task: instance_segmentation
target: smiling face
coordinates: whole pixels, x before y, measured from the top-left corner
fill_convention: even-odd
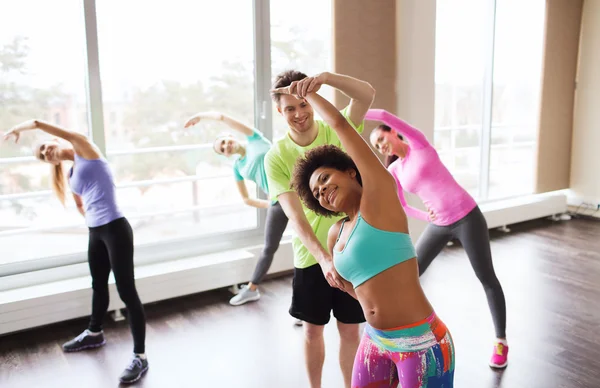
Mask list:
[[[373,147],[384,156],[390,156],[398,153],[399,149],[403,146],[404,143],[397,133],[390,131],[385,131],[378,127],[371,132],[370,138],[370,142]]]
[[[310,210],[321,216],[327,217],[341,215],[340,213],[351,213],[357,211],[360,205],[360,200],[362,196],[362,179],[355,163],[342,149],[333,145],[322,145],[312,149],[296,160],[292,174],[291,187],[298,195],[303,204]]]
[[[213,147],[216,153],[227,157],[230,156],[238,151],[240,144],[236,139],[231,136],[221,136],[214,141]]]
[[[298,133],[304,133],[310,130],[314,124],[314,115],[313,108],[304,99],[300,99],[292,95],[281,95],[277,107],[278,112],[284,117],[290,129]]]
[[[63,147],[56,141],[50,140],[51,141],[46,141],[36,146],[34,150],[36,158],[41,161],[51,164],[56,165],[60,163],[60,154]]]
[[[314,197],[322,207],[335,213],[342,212],[346,212],[356,205],[360,203],[360,198],[362,194],[362,187],[356,177],[356,172],[353,168],[346,171],[342,171],[331,167],[318,167],[312,174],[310,178],[309,185],[311,191]]]

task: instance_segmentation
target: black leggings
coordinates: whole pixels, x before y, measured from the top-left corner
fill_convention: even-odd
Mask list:
[[[89,228],[88,260],[92,279],[93,296],[92,301],[92,313],[88,329],[93,332],[98,332],[102,330],[102,324],[109,305],[109,296],[108,279],[112,268],[115,280],[119,296],[126,306],[128,313],[129,322],[134,341],[134,353],[145,353],[145,313],[135,287],[133,255],[134,249],[132,228],[126,218],[120,218],[105,225]]]
[[[267,213],[265,229],[265,241],[264,246],[254,271],[251,281],[254,284],[260,284],[270,267],[272,263],[275,253],[280,245],[280,241],[288,223],[288,219],[278,201],[269,207]]]
[[[496,337],[501,338],[506,338],[506,307],[504,293],[493,267],[487,223],[478,205],[467,215],[453,224],[446,226],[428,225],[416,245],[416,250],[419,267],[419,275],[422,275],[431,263],[451,239],[458,239],[466,252],[474,271],[485,291],[495,327]]]

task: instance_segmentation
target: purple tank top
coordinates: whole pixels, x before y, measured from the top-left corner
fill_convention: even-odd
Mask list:
[[[85,213],[86,223],[88,227],[95,227],[107,224],[123,216],[116,202],[116,189],[114,184],[113,175],[107,162],[104,158],[89,160],[83,158],[76,154],[75,155],[74,165],[70,172],[69,181],[72,192],[80,196],[83,202]]]

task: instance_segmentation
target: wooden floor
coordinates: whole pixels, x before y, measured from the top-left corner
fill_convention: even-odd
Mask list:
[[[434,262],[422,279],[427,294],[439,315],[452,331],[457,351],[455,387],[600,388],[600,221],[577,220],[555,223],[545,220],[514,226],[509,234],[492,232],[492,248],[496,269],[506,294],[508,314],[509,366],[504,372],[494,372],[486,365],[492,351],[493,327],[484,294],[461,247],[447,248]],[[230,294],[224,289],[146,306],[148,325],[147,346],[150,369],[137,387],[275,387],[280,388],[307,387],[302,350],[302,329],[293,326],[293,320],[287,313],[291,292],[291,277],[287,276],[264,283],[263,298],[259,302],[233,308],[227,304]],[[127,322],[108,322],[105,328],[108,344],[102,348],[82,353],[64,354],[59,346],[86,327],[85,318],[0,338],[0,387],[117,387],[117,377],[128,362],[132,346]],[[324,371],[323,387],[343,387],[337,362],[338,338],[334,324],[326,327],[327,354]]]

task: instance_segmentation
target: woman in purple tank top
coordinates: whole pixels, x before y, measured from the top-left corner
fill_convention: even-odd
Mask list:
[[[69,145],[53,140],[44,142],[34,148],[34,153],[39,160],[52,165],[52,186],[60,202],[64,205],[66,192],[63,162],[74,162],[69,174],[69,181],[75,202],[80,213],[85,217],[89,232],[88,259],[92,281],[92,313],[88,328],[74,339],[65,343],[62,347],[64,351],[71,352],[100,347],[106,343],[102,329],[103,319],[109,306],[108,278],[112,269],[120,298],[126,306],[131,330],[134,341],[134,354],[132,360],[120,377],[121,382],[130,383],[138,380],[148,368],[148,363],[145,353],[145,314],[135,286],[133,255],[134,249],[132,228],[120,211],[116,202],[114,180],[108,164],[96,146],[84,135],[36,120],[30,120],[15,126],[5,134],[5,140],[14,137],[16,143],[23,131],[38,129],[67,141]]]
[[[408,216],[430,222],[416,244],[416,250],[419,266],[419,274],[422,275],[433,260],[452,238],[458,240],[464,248],[476,275],[484,288],[492,315],[496,337],[489,365],[494,368],[504,368],[507,364],[508,347],[506,339],[506,309],[504,293],[493,267],[487,223],[475,201],[456,181],[440,159],[435,149],[427,140],[422,132],[385,110],[373,109],[366,114],[366,120],[376,120],[384,123],[373,130],[370,137],[371,145],[387,158],[386,166],[396,181],[398,196]],[[416,194],[427,207],[428,212],[413,208],[406,203],[403,190]]]

